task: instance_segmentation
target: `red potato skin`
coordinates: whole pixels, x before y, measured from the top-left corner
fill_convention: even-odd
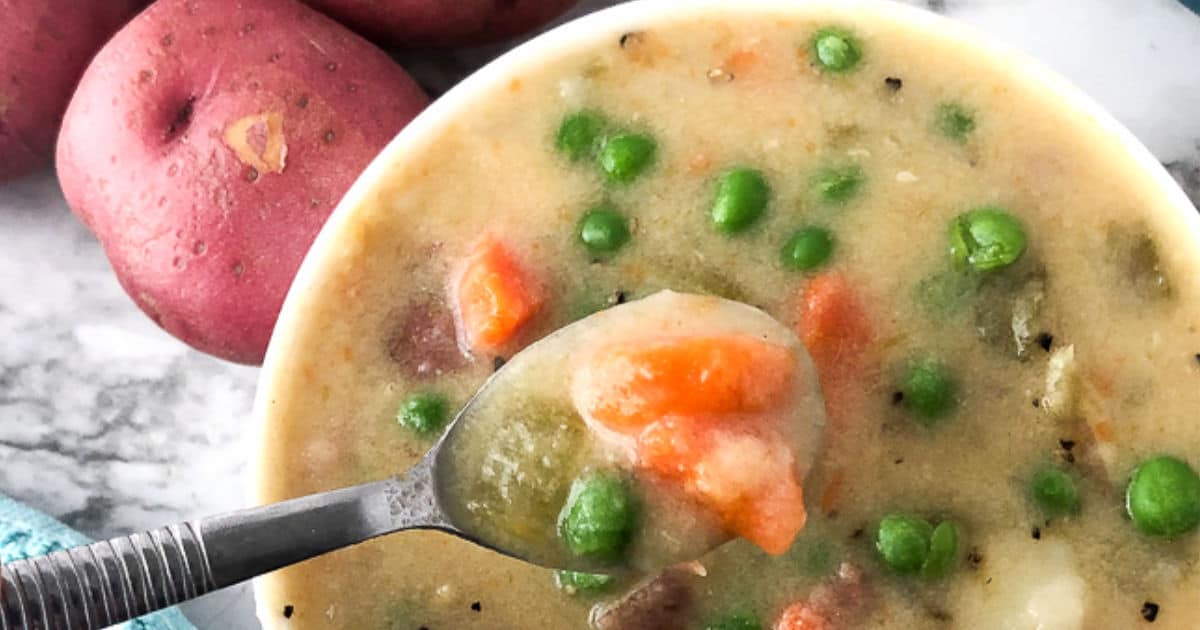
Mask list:
[[[78,80],[92,56],[114,31],[146,3],[142,0],[0,0],[0,182],[16,179],[50,164],[62,116]]]
[[[310,5],[383,45],[398,47],[421,46],[451,46],[480,44],[498,41],[533,29],[562,14],[578,0],[303,0]]]
[[[428,101],[417,85],[382,52],[324,16],[292,0],[159,0],[121,30],[89,66],[67,111],[58,145],[57,166],[66,199],[79,218],[97,235],[124,289],[165,330],[200,350],[238,363],[260,363],[286,291],[305,253],[333,207],[372,158]]]

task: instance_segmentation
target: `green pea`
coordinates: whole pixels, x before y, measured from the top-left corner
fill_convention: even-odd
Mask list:
[[[1031,482],[1031,490],[1034,501],[1047,517],[1051,517],[1078,512],[1080,507],[1079,495],[1074,481],[1068,473],[1057,468],[1051,467],[1044,467],[1035,473]]]
[[[657,151],[657,145],[654,139],[647,135],[635,133],[622,133],[609,137],[604,143],[597,158],[601,170],[608,181],[614,184],[628,184],[638,177],[655,162]]]
[[[951,521],[943,521],[934,528],[930,540],[929,553],[921,568],[922,576],[928,579],[941,579],[950,573],[958,557],[958,532],[956,527]]]
[[[560,534],[573,554],[590,559],[608,562],[619,561],[633,536],[637,510],[634,499],[626,483],[618,477],[605,473],[591,472],[574,481],[559,521]]]
[[[609,589],[615,583],[616,578],[610,575],[562,570],[556,570],[555,575],[555,581],[558,588],[570,594],[592,594],[601,593]]]
[[[937,110],[937,127],[947,137],[958,142],[965,142],[969,134],[975,129],[976,123],[973,113],[959,104],[947,103],[939,106]]]
[[[843,73],[852,69],[860,62],[862,55],[861,46],[855,37],[845,30],[829,27],[817,31],[812,40],[812,48],[814,59],[823,70],[834,73]]]
[[[762,630],[763,627],[760,621],[753,615],[745,613],[732,613],[724,616],[715,621],[704,626],[705,630]]]
[[[813,188],[815,195],[820,202],[830,205],[839,205],[845,203],[854,197],[863,185],[865,179],[861,170],[857,165],[827,167],[819,172],[814,179]]]
[[[607,124],[602,116],[592,111],[584,110],[568,115],[561,123],[555,138],[555,148],[572,161],[579,161],[593,157],[601,145]]]
[[[1027,242],[1025,230],[1017,218],[998,208],[984,207],[961,214],[952,221],[949,228],[950,254],[952,262],[957,270],[988,271],[1005,267],[1015,263],[1026,252]]]
[[[1178,458],[1164,455],[1152,457],[1142,462],[1134,471],[1127,490],[1127,510],[1137,528],[1147,535],[1171,538],[1190,532],[1200,524],[1200,476],[1185,462]]]
[[[449,402],[445,396],[438,393],[428,392],[413,394],[404,401],[397,415],[397,422],[403,427],[423,436],[429,436],[441,432],[449,417]]]
[[[876,541],[876,549],[884,561],[891,569],[900,574],[912,574],[921,570],[929,556],[931,539],[934,529],[928,521],[918,517],[901,514],[893,514],[884,517],[880,522]]]
[[[781,252],[781,258],[785,266],[789,268],[804,271],[812,270],[818,268],[826,263],[832,253],[834,246],[833,236],[829,230],[818,227],[808,227],[795,232],[784,245]]]
[[[763,174],[759,171],[747,168],[734,168],[724,173],[718,178],[711,212],[711,220],[718,231],[729,234],[741,232],[748,228],[760,219],[765,212],[770,198],[770,188]]]
[[[916,415],[918,421],[927,426],[950,411],[956,403],[954,399],[956,387],[948,369],[941,362],[931,359],[918,359],[910,362],[899,388],[904,406]]]
[[[627,219],[612,205],[605,203],[592,208],[585,213],[578,225],[578,239],[591,254],[607,254],[615,252],[628,242],[630,238],[630,232]]]

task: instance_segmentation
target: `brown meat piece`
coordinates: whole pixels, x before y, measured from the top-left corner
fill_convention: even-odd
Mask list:
[[[593,610],[591,624],[598,630],[673,630],[685,627],[692,609],[693,594],[687,578],[693,573],[683,568],[671,567],[651,578],[640,583],[620,599],[611,603],[597,605]]]
[[[420,379],[434,378],[465,365],[465,358],[458,345],[453,316],[447,307],[439,300],[431,298],[415,302],[396,317],[398,324],[386,342],[388,354],[408,376]]]
[[[814,589],[809,598],[812,608],[839,628],[850,627],[867,613],[873,600],[870,585],[861,569],[852,564],[843,562],[835,574]]]

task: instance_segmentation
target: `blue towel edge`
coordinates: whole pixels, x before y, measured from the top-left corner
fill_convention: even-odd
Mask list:
[[[88,543],[91,539],[51,517],[0,493],[0,563],[9,562],[60,548],[68,548]],[[169,608],[114,627],[130,630],[197,630],[177,608]]]

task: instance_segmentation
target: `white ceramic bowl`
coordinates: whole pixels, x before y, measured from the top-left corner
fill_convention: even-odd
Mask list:
[[[1191,232],[1190,241],[1200,243],[1200,218],[1184,193],[1151,153],[1125,128],[1095,102],[1070,83],[1024,53],[992,42],[975,29],[936,14],[885,0],[638,0],[581,17],[522,44],[472,74],[426,109],[386,146],[357,180],[330,217],[308,253],[290,289],[274,331],[260,377],[254,409],[258,433],[252,501],[262,502],[268,473],[266,412],[276,389],[276,375],[290,366],[281,359],[296,342],[296,330],[305,317],[306,305],[319,278],[329,270],[343,236],[356,219],[356,209],[382,185],[394,168],[437,138],[445,127],[458,117],[471,115],[471,105],[547,58],[590,47],[622,33],[665,23],[687,14],[756,11],[803,14],[814,8],[828,7],[843,11],[860,11],[887,19],[911,29],[927,30],[954,41],[978,55],[989,57],[1019,74],[1041,90],[1057,97],[1064,107],[1092,120],[1129,154],[1148,180],[1160,188],[1169,208],[1178,213],[1178,226]],[[276,616],[260,609],[259,616],[269,628]],[[265,584],[261,579],[254,586],[259,593]]]

